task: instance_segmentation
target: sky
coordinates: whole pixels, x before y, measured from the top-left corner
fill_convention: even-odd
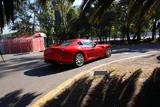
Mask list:
[[[75,6],[77,6],[81,5],[82,1],[83,0],[74,0],[76,1],[72,4]]]

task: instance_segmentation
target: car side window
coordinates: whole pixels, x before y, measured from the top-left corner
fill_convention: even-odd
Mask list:
[[[92,46],[93,46],[93,43],[91,41],[85,40],[87,41],[83,41],[79,42],[82,44],[80,45]]]

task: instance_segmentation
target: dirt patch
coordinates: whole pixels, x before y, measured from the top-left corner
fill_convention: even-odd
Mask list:
[[[112,74],[124,75],[125,73],[125,77],[124,79],[130,76],[134,72],[138,70],[142,70],[143,71],[141,75],[140,74],[141,81],[142,79],[145,80],[151,75],[153,71],[156,67],[160,67],[159,59],[158,61],[157,59],[158,55],[151,55],[149,56],[136,59],[130,59],[126,61],[126,60],[115,63],[108,65],[106,65],[108,66],[104,68],[107,68],[103,70],[110,71],[115,71]]]
[[[89,77],[83,78],[78,81],[71,87],[67,89],[61,94],[47,103],[44,107],[52,107],[50,106],[59,107],[155,107],[160,106],[160,101],[159,103],[160,95],[160,69],[160,65],[159,60],[157,60],[158,55],[153,55],[149,56],[136,59],[131,59],[126,61],[122,61],[108,65],[97,70],[103,71],[107,71],[108,75],[103,77]]]

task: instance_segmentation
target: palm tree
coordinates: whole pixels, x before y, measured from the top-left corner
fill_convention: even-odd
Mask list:
[[[149,20],[153,18],[157,13],[160,6],[160,0],[119,0],[122,1],[126,1],[128,5],[127,16],[125,27],[125,30],[128,41],[130,41],[129,32],[129,27],[131,22],[134,21],[136,23],[137,29],[137,38],[140,39],[140,29],[143,24],[143,23],[145,20]],[[93,4],[96,8],[95,12],[94,13],[91,17],[91,21],[95,23],[101,22],[100,21],[104,15],[105,12],[110,6],[113,2],[115,0],[97,0],[99,1],[91,0],[83,0],[83,3],[81,8],[82,10],[82,14],[85,14]]]
[[[16,10],[16,8],[18,12],[18,8],[20,6],[21,2],[25,1],[23,0],[0,0],[0,29],[2,33],[2,30],[5,24],[11,22],[9,21],[14,21],[14,10]],[[47,0],[37,0],[41,5],[45,5],[46,1]],[[70,1],[68,2],[72,3],[76,0],[60,0],[63,1]],[[52,0],[54,1],[56,0]]]
[[[3,27],[4,27],[5,23],[9,23],[10,20],[12,20],[13,22],[14,18],[14,10],[17,8],[21,1],[19,0],[0,0],[0,26],[1,32]]]
[[[128,13],[126,23],[127,28],[133,20],[135,20],[137,24],[141,24],[138,22],[140,22],[147,19],[148,20],[152,18],[154,16],[160,5],[160,0],[119,0],[122,1],[127,1],[128,5]],[[111,5],[114,1],[115,0],[83,0],[83,2],[81,6],[81,15],[84,15],[89,9],[90,8],[94,5],[96,8],[95,12],[92,14],[91,19],[92,22],[97,23],[101,20],[105,12]],[[13,16],[14,12],[13,11],[17,8],[21,1],[24,1],[22,0],[0,0],[0,25],[1,31],[4,26],[4,24],[9,22],[11,19],[13,22],[14,18]],[[46,0],[37,0],[43,5],[45,5]],[[72,3],[76,0],[61,0],[64,1],[68,1]],[[138,25],[136,26],[140,26],[142,25]],[[56,0],[52,0],[54,1]]]
[[[135,3],[136,7],[133,7],[130,9],[133,11],[129,11],[129,16],[130,20],[129,18],[130,21],[134,19],[136,21],[137,29],[138,29],[137,36],[140,41],[140,29],[143,24],[146,20],[154,20],[153,23],[152,35],[152,39],[154,39],[155,32],[157,20],[158,20],[157,16],[160,12],[159,13],[160,5],[160,1],[158,0],[144,0],[146,1],[137,0],[137,3]],[[140,10],[137,12],[133,12],[135,9],[136,8],[136,10]],[[138,5],[140,6],[137,6],[137,4],[138,2],[139,3]]]

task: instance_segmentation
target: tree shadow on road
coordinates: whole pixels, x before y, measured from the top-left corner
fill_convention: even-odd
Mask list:
[[[137,92],[137,87],[141,87],[139,86],[139,82],[138,80],[142,72],[143,71],[139,70],[135,71],[132,75],[125,79],[125,75],[120,76],[116,75],[110,75],[106,77],[103,78],[97,85],[93,87],[93,80],[88,81],[88,79],[83,79],[78,81],[73,84],[73,86],[67,89],[63,93],[59,95],[55,98],[48,102],[45,106],[46,107],[53,107],[51,106],[60,107],[159,107],[160,105],[159,99],[160,99],[160,72],[160,68],[156,68],[153,72],[152,75],[142,84],[141,82],[142,88]]]
[[[160,56],[157,56],[158,63],[160,63]]]
[[[2,67],[1,66],[0,73],[0,78],[2,78],[10,74],[11,73],[12,73],[25,70],[26,69],[30,69],[31,68],[32,70],[32,66],[37,64],[38,62],[39,61],[34,61],[32,62],[22,63],[15,65],[8,66]]]
[[[87,78],[83,78],[80,80],[75,82],[72,86],[72,87],[67,89],[60,95],[52,101],[47,103],[50,103],[44,106],[47,107],[62,107],[60,106],[64,107],[62,106],[67,107],[76,107],[81,104],[82,101],[84,96],[86,95],[88,90],[91,85],[92,80],[90,79],[89,81]]]
[[[80,68],[82,67],[75,67],[74,65],[70,64],[58,64],[52,63],[54,64],[47,65],[40,67],[34,68],[25,72],[24,71],[24,75],[31,76],[37,76],[38,77],[50,75],[64,72],[70,70],[82,69]],[[102,59],[105,59],[103,58],[99,58],[91,61],[86,62],[82,68],[83,68],[87,65],[93,63]]]
[[[15,63],[20,64],[26,62],[30,62],[28,61],[33,62],[34,61],[35,62],[43,59],[40,57],[41,58],[37,57],[23,57],[15,58],[13,57],[12,59],[6,60],[6,63],[2,63],[2,65],[0,62],[0,67],[7,67],[8,65],[12,65],[9,63]]]
[[[38,76],[38,77],[50,75],[59,73],[64,72],[68,70],[74,69],[75,68],[71,65],[49,65],[41,67],[40,67],[26,71],[25,73],[24,71],[24,75],[31,76]]]
[[[40,61],[34,58],[35,60],[32,61],[31,58],[21,58],[13,61],[17,61],[18,64],[13,65],[15,64],[9,66],[7,65],[2,66],[0,73],[0,78],[4,77],[8,75],[8,73],[14,73],[12,72],[22,71],[26,69],[30,69],[26,71],[25,70],[24,75],[31,76],[35,76],[39,77],[44,76],[55,74],[67,71],[67,70],[80,69],[80,67],[78,68],[77,68],[73,65],[65,64],[67,65],[63,64],[47,64],[42,62],[44,61]],[[88,64],[92,64],[90,63],[98,61],[101,59],[104,59],[102,58],[98,58],[98,59],[91,61],[86,62],[84,66],[81,66],[83,67]],[[21,61],[25,61],[25,60],[28,62],[22,63],[21,62]],[[20,59],[20,63],[19,61]],[[1,68],[1,64],[0,66]]]
[[[49,107],[53,106],[60,107],[99,107],[125,107],[132,96],[135,90],[135,84],[137,80],[141,73],[141,71],[139,70],[134,73],[127,79],[124,82],[123,79],[124,75],[120,77],[121,76],[110,76],[110,73],[105,77],[94,87],[91,85],[93,85],[92,81],[87,81],[83,79],[79,81],[75,82],[75,83],[72,87],[68,89],[63,93],[61,95],[57,96],[57,99],[53,99],[46,104],[45,107]],[[80,82],[81,81],[83,82]],[[92,89],[91,87],[92,86]],[[83,91],[84,90],[86,91]],[[68,100],[65,100],[66,99]],[[79,100],[80,99],[82,100]]]
[[[140,92],[137,96],[135,100],[135,102],[134,107],[160,107],[160,68],[156,68],[153,72],[151,76],[145,81]]]
[[[42,94],[36,94],[35,92],[31,93],[27,93],[23,95],[22,94],[22,90],[17,90],[12,92],[11,92],[0,98],[0,107],[25,107],[31,103],[34,99],[40,95]]]

